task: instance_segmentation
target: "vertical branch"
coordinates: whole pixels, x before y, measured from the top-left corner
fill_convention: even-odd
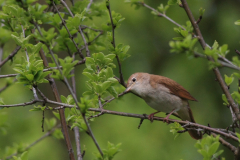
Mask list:
[[[84,44],[86,49],[86,53],[87,57],[90,57],[90,52],[88,46],[88,44],[86,40],[82,30],[80,26],[79,25],[78,31],[80,34],[84,42]],[[66,7],[71,16],[74,17],[74,16],[67,4],[62,0],[60,0],[62,4]],[[53,4],[55,5],[54,1]]]
[[[228,89],[228,87],[225,83],[218,68],[217,67],[213,69],[214,72],[223,91],[226,96],[231,108],[233,108],[232,109],[238,120],[240,120],[240,117],[238,105],[235,103]],[[206,44],[199,28],[197,23],[196,22],[190,9],[186,1],[187,0],[181,0],[183,7],[185,10],[197,35],[200,43],[203,49],[204,50],[207,45]],[[209,60],[214,62],[214,59],[212,57],[208,57],[208,61]]]
[[[76,125],[74,128],[74,133],[76,146],[77,154],[77,158],[78,160],[82,160],[83,157],[82,156],[81,152],[80,137],[79,129]],[[73,92],[75,95],[76,96],[77,96],[76,91],[76,82],[74,72],[75,74],[75,70],[74,68],[71,72],[71,73],[73,76],[71,77]],[[75,54],[72,55],[73,61],[75,60]]]
[[[54,56],[52,51],[48,45],[47,47],[53,59],[55,64],[56,64],[59,71],[63,78],[63,81],[66,85],[68,89],[73,97],[74,100],[77,107],[78,108],[80,108],[78,104],[78,101],[71,87],[68,82],[67,78],[63,75],[62,70],[61,70],[59,65],[58,62]],[[87,118],[86,120],[85,113],[84,115],[81,111],[81,114],[86,125],[88,129],[89,134],[93,140],[102,157],[103,157],[103,153],[99,145],[94,136],[89,124],[88,123]]]
[[[109,13],[112,29],[112,42],[111,42],[115,50],[116,45],[115,42],[115,33],[114,31],[116,27],[113,22],[111,11],[110,4],[109,0],[107,2],[106,8],[107,7]],[[119,68],[120,80],[120,84],[123,84],[121,85],[126,86],[124,80],[122,72],[121,63],[119,58],[117,54],[116,57],[118,64]]]
[[[68,131],[68,129],[65,117],[65,112],[63,108],[62,108],[60,109],[59,110],[60,120],[61,122],[62,130],[67,147],[70,160],[75,160],[74,153],[72,147],[71,141],[70,138]],[[51,87],[55,98],[57,102],[61,102],[60,96],[54,79],[49,76],[51,75],[48,75],[47,78]],[[49,67],[47,59],[42,48],[41,48],[40,52],[39,50],[40,56],[42,58],[43,62],[45,68]],[[43,36],[41,32],[41,31],[36,23],[34,23],[35,26],[38,30],[40,35]]]

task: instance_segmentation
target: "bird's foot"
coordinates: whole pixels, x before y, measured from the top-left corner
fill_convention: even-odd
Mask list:
[[[157,112],[155,112],[149,115],[148,118],[152,123],[153,121],[153,119],[155,114],[161,112],[159,111]]]
[[[169,116],[168,116],[164,118],[163,121],[164,122],[168,123],[169,125],[169,121],[167,120],[169,120]]]
[[[152,123],[153,122],[154,114],[155,113],[153,113],[149,115],[148,118],[151,122]]]

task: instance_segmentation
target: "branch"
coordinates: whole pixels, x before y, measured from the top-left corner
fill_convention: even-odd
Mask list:
[[[116,45],[115,44],[115,35],[114,30],[116,27],[113,22],[111,11],[110,4],[109,0],[108,1],[107,6],[106,6],[108,10],[109,14],[112,27],[112,44],[115,50]],[[117,54],[116,57],[118,64],[119,68],[120,80],[120,84],[124,85],[125,86],[127,85],[125,84],[122,72],[121,63],[119,58]]]
[[[0,68],[9,60],[13,58],[18,52],[21,48],[21,46],[17,46],[15,49],[7,58],[0,62]]]
[[[76,126],[74,128],[74,133],[76,146],[77,154],[77,158],[78,160],[82,160],[83,158],[81,151],[80,138],[79,128]],[[75,95],[76,96],[77,96],[76,87],[76,82],[74,74],[75,76],[75,70],[74,68],[71,72],[71,73],[73,76],[71,77],[73,92]],[[73,61],[75,60],[75,54],[72,55]]]
[[[39,142],[41,141],[52,134],[56,129],[60,127],[60,123],[59,125],[57,125],[54,127],[49,131],[41,137],[26,147],[25,150],[27,150],[34,146],[35,145]],[[11,159],[12,157],[17,155],[19,153],[15,153],[5,158],[6,159]]]
[[[143,2],[138,2],[138,3],[147,8],[155,12],[158,12],[158,16],[161,17],[163,17],[171,22],[179,27],[180,27],[184,30],[186,30],[186,29],[176,22],[169,17],[165,14],[163,14],[159,12],[155,9],[149,6]]]
[[[228,89],[228,87],[225,83],[218,68],[217,67],[213,69],[214,72],[223,91],[226,96],[228,101],[238,120],[240,120],[240,117],[238,105],[235,103]],[[189,18],[196,33],[198,37],[200,43],[203,49],[204,50],[207,45],[206,44],[199,28],[197,23],[196,22],[190,9],[186,1],[187,0],[181,0],[183,7],[185,10]],[[214,59],[212,57],[208,57],[208,60],[214,62]]]
[[[86,54],[89,58],[90,57],[90,53],[87,42],[82,31],[81,27],[79,25],[78,31],[80,34],[84,42],[84,43],[86,50]],[[62,4],[66,7],[71,16],[74,17],[73,13],[71,11],[66,3],[62,0],[60,0]],[[53,4],[55,5],[54,1]]]
[[[6,88],[7,90],[7,86],[8,87],[17,81],[17,79],[14,79],[12,83],[11,84],[7,83],[5,86],[0,89],[0,93],[4,91]]]
[[[238,138],[230,134],[226,133],[214,128],[209,127],[195,123],[190,122],[186,121],[177,120],[173,119],[169,119],[169,123],[173,123],[176,122],[182,125],[187,125],[189,127],[195,127],[210,131],[211,132],[216,133],[236,141],[238,142]],[[128,113],[113,111],[103,109],[102,112],[100,109],[92,108],[87,109],[90,111],[101,112],[105,114],[117,115],[121,116],[137,118],[144,119],[148,119],[148,117],[143,115],[137,114]],[[153,117],[153,120],[162,121],[164,121],[164,118],[158,117]]]
[[[218,63],[220,63],[222,67],[226,67],[234,69],[240,71],[240,67],[236,66],[237,65],[232,65],[221,60],[223,58],[218,58]],[[197,59],[199,57],[207,59],[208,57],[205,55],[200,53],[194,52],[194,55]]]
[[[238,138],[230,133],[227,133],[217,128],[213,128],[208,126],[206,126],[199,124],[186,121],[171,119],[169,119],[169,123],[173,123],[176,122],[182,125],[186,125],[182,127],[195,127],[221,135],[231,139],[238,142]],[[144,119],[148,119],[149,118],[145,115],[136,114],[130,113],[120,112],[108,110],[95,108],[89,108],[88,111],[101,112],[105,114],[117,115],[120,116],[136,118]],[[66,108],[75,108],[75,105],[71,105],[53,101],[47,99],[46,102],[48,103],[57,105],[62,107],[55,107],[54,110],[56,110]],[[39,102],[43,102],[43,100],[35,100],[33,101],[20,104],[6,105],[0,105],[0,107],[13,107],[30,105]],[[164,121],[164,118],[158,117],[153,117],[153,120],[160,121]]]

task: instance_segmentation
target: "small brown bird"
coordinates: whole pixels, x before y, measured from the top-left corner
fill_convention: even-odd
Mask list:
[[[164,118],[164,121],[168,122],[169,116],[172,114],[178,117],[183,121],[187,120],[187,121],[195,123],[192,112],[189,106],[188,100],[197,101],[194,97],[191,96],[189,92],[176,82],[166,77],[145,73],[133,73],[128,80],[126,92],[130,91],[136,94],[142,98],[149,106],[158,111],[149,115],[148,118],[149,120],[153,120],[153,115],[159,112],[164,112],[169,114]],[[202,139],[202,133],[195,130],[188,130],[190,136],[195,139]]]

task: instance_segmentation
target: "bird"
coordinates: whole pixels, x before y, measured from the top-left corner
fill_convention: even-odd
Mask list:
[[[163,76],[145,73],[139,72],[132,74],[129,78],[127,82],[127,87],[125,92],[131,92],[142,98],[148,105],[158,111],[149,115],[148,118],[149,120],[153,121],[154,114],[161,112],[164,112],[168,114],[163,121],[169,123],[168,119],[170,115],[174,115],[180,118],[181,120],[195,123],[194,117],[192,112],[189,106],[188,100],[197,101],[186,89],[179,84],[173,80],[169,78]],[[187,130],[191,137],[197,140],[202,138],[202,133],[194,129]]]

